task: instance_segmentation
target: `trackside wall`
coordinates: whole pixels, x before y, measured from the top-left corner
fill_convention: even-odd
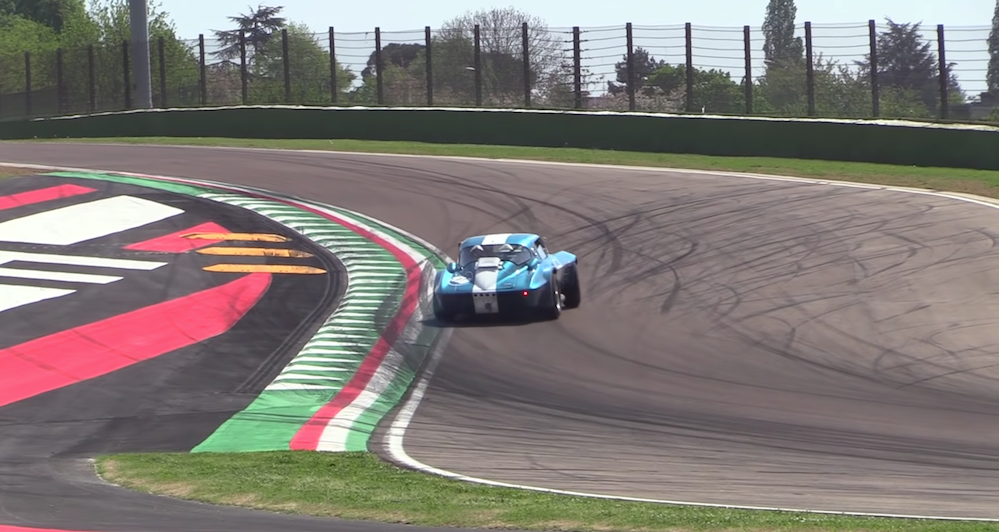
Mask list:
[[[271,139],[347,139],[549,147],[568,147],[626,151],[697,154],[719,156],[760,156],[999,170],[999,128],[896,121],[789,119],[629,113],[481,109],[256,106],[244,107],[145,110],[0,123],[0,139],[129,137],[156,136],[181,137],[221,137]]]

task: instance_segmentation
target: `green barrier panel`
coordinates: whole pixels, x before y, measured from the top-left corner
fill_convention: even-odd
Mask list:
[[[0,123],[0,139],[143,136],[383,140],[549,147],[567,147],[646,152],[683,153],[722,156],[762,156],[999,170],[999,128],[907,122],[662,115],[630,113],[477,109],[316,107],[261,106],[218,108],[149,110]]]

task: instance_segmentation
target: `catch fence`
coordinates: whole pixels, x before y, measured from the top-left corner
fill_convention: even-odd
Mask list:
[[[892,37],[900,28],[873,21],[859,24],[801,24],[797,28],[802,54],[785,60],[765,61],[765,37],[760,27],[658,26],[627,25],[590,28],[533,28],[525,24],[507,27],[480,25],[433,30],[346,32],[301,33],[296,29],[279,30],[266,39],[242,38],[228,46],[216,39],[177,40],[158,36],[150,43],[153,107],[178,107],[268,104],[502,107],[817,117],[939,118],[957,120],[999,120],[987,83],[989,27],[919,28],[924,55],[913,70],[892,46]],[[136,107],[135,77],[129,66],[131,50],[128,42],[97,42],[81,49],[30,50],[0,59],[0,119],[120,110]]]

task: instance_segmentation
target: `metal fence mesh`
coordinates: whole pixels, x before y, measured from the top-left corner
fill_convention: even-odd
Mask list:
[[[764,52],[765,38],[760,27],[662,26],[629,25],[580,28],[473,25],[394,31],[314,31],[296,24],[265,37],[224,42],[202,36],[193,40],[153,39],[149,46],[154,107],[255,104],[529,107],[539,108],[786,116],[936,118],[994,121],[999,114],[986,84],[989,27],[920,27],[921,43],[933,65],[917,79],[901,79],[892,56],[879,57],[893,28],[886,22],[850,24],[800,24],[795,28],[803,50],[798,59],[767,63]],[[0,57],[0,119],[125,109],[136,106],[135,75],[124,67],[131,51],[127,42],[99,42],[80,49],[36,50]],[[945,57],[944,78],[953,80],[940,84],[939,57]],[[879,68],[871,75],[872,58]]]

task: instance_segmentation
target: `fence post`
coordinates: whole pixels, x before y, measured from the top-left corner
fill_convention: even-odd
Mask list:
[[[283,72],[284,90],[285,102],[290,105],[292,96],[291,89],[290,58],[288,32],[286,28],[282,28],[281,32],[282,44],[282,54]]]
[[[745,85],[744,89],[746,114],[749,115],[753,113],[753,79],[752,75],[751,46],[751,29],[749,25],[745,25],[743,29],[744,39],[745,80]]]
[[[872,116],[877,119],[880,115],[880,91],[878,73],[879,68],[878,63],[877,30],[875,20],[871,19],[868,24],[869,28],[870,52],[870,76],[872,104]]]
[[[159,64],[160,99],[160,106],[165,109],[168,105],[165,57],[165,41],[164,37],[160,36],[157,43]]]
[[[574,89],[574,106],[577,110],[582,108],[581,63],[581,52],[580,29],[577,25],[573,29],[573,67]]]
[[[31,71],[31,63],[30,52],[25,52],[24,56],[25,66],[25,96],[26,112],[28,116],[32,116],[33,112],[32,105],[32,94]]]
[[[685,108],[688,113],[693,112],[694,98],[694,71],[692,53],[692,23],[685,23],[685,36],[686,74],[685,72],[686,81]]]
[[[239,43],[240,53],[241,87],[242,105],[248,105],[248,74],[246,36],[245,31],[241,30]]]
[[[939,76],[940,92],[940,118],[946,120],[949,116],[948,86],[949,78],[948,67],[946,61],[944,24],[937,25],[938,47]]]
[[[335,43],[335,31],[333,26],[329,26],[328,30],[329,50],[330,62],[329,66],[330,70],[330,80],[331,100],[334,104],[338,103],[338,74]]]
[[[634,57],[633,36],[632,23],[628,22],[626,25],[626,44],[627,48],[626,55],[626,72],[627,76],[626,85],[626,89],[629,100],[629,111],[636,111],[635,90]]]
[[[62,114],[66,112],[67,103],[65,99],[64,71],[63,68],[63,51],[61,47],[56,50],[56,63],[57,85],[57,105],[58,113]]]
[[[524,83],[524,99],[526,108],[530,108],[532,104],[531,98],[532,94],[531,73],[529,35],[529,27],[527,22],[522,22],[522,56]]]
[[[814,75],[813,45],[812,36],[812,26],[810,21],[805,21],[806,66],[806,82],[807,94],[808,116],[812,117],[816,116],[816,105],[815,98]]]
[[[375,57],[377,100],[377,104],[382,105],[383,103],[383,69],[381,43],[381,38],[380,27],[375,27]]]
[[[207,71],[205,47],[204,35],[199,33],[199,81],[200,101],[201,105],[207,105],[208,101],[207,92]]]
[[[431,108],[434,104],[434,99],[433,92],[434,88],[432,60],[432,32],[430,26],[425,26],[425,45],[426,67],[427,104]]]
[[[473,27],[474,53],[474,68],[475,90],[475,102],[476,107],[482,107],[482,81],[481,44],[480,25],[476,23]]]
[[[96,87],[95,66],[94,47],[91,43],[87,48],[88,64],[88,96],[89,112],[93,113],[96,112]]]
[[[129,40],[122,41],[123,67],[123,73],[125,96],[125,109],[131,109],[132,105],[130,68],[129,47]]]

